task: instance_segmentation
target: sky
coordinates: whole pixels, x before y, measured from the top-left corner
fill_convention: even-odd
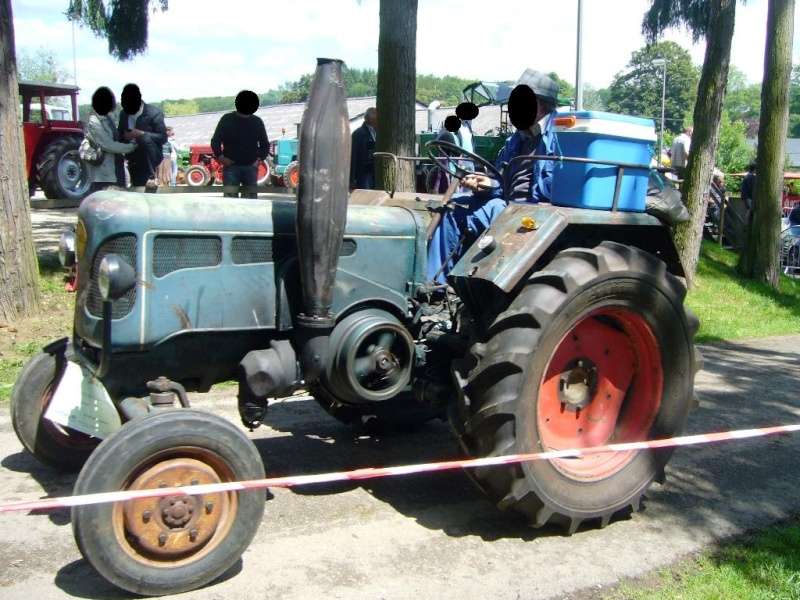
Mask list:
[[[263,93],[314,71],[317,57],[340,58],[350,67],[377,69],[380,0],[169,0],[169,11],[151,14],[148,53],[123,64],[109,57],[107,42],[68,21],[64,16],[69,0],[11,0],[17,48],[34,52],[41,46],[52,51],[81,88],[80,103],[90,103],[91,93],[104,84],[119,94],[125,83],[137,82],[146,101],[186,99],[204,96],[233,96],[244,88]],[[516,80],[527,67],[556,74],[574,84],[576,69],[578,0],[419,0],[417,40],[417,73],[452,76],[485,81]],[[583,81],[597,88],[608,87],[616,73],[624,70],[633,53],[644,46],[640,23],[651,0],[584,0]],[[748,0],[746,6],[738,3],[731,63],[744,72],[750,84],[762,81],[767,0]],[[702,64],[705,44],[693,44],[687,32],[673,29],[661,39],[676,41],[689,51],[695,64]],[[795,17],[793,63],[800,61],[800,10]]]

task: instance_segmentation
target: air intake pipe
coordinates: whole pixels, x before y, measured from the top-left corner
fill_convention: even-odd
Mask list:
[[[317,380],[329,362],[329,337],[336,320],[331,311],[335,280],[346,222],[351,149],[351,140],[343,78],[343,61],[319,58],[307,106],[302,121],[299,140],[299,156],[300,172],[296,223],[299,261],[304,305],[304,312],[298,315],[296,320],[301,373],[306,382]]]

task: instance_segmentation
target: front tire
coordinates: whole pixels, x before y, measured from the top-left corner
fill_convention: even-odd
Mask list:
[[[152,596],[180,593],[201,587],[223,574],[240,558],[255,535],[263,515],[266,497],[265,488],[199,495],[144,499],[72,508],[73,531],[82,556],[108,581],[127,591]],[[75,484],[74,495],[111,491],[144,489],[260,479],[264,477],[264,467],[257,449],[237,427],[217,416],[192,409],[177,409],[149,415],[126,424],[105,440],[86,463]]]
[[[282,176],[285,187],[292,189],[297,189],[299,186],[299,165],[298,161],[293,161],[287,165]]]
[[[694,406],[693,381],[701,362],[691,341],[698,326],[697,319],[683,307],[685,288],[655,257],[632,247],[606,242],[593,249],[574,248],[560,252],[546,269],[533,275],[511,305],[492,322],[486,338],[473,345],[470,357],[456,367],[462,380],[459,427],[465,448],[480,457],[585,448],[615,443],[669,438],[680,434],[689,410]],[[618,510],[638,510],[640,498],[654,480],[660,480],[673,449],[587,454],[580,458],[525,462],[517,465],[476,469],[475,478],[500,507],[524,514],[536,528],[550,522],[565,524],[570,534],[587,519],[598,519],[603,527]]]
[[[37,168],[39,185],[48,199],[62,199],[79,200],[86,196],[90,187],[88,168],[85,162],[80,159],[78,151],[80,140],[73,136],[66,136],[57,139],[50,143],[42,153]]]
[[[193,187],[199,187],[207,185],[211,182],[211,174],[205,166],[201,165],[193,165],[186,169],[185,174],[185,181],[188,186]]]
[[[79,471],[101,440],[70,428],[53,423],[44,417],[67,361],[63,354],[40,352],[29,360],[20,373],[13,389],[10,404],[11,419],[16,435],[26,449],[41,462],[60,471],[73,472]]]

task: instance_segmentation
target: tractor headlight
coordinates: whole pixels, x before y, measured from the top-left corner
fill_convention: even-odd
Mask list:
[[[58,255],[60,263],[64,267],[71,267],[75,265],[76,259],[76,236],[74,232],[66,231],[61,234],[58,246]]]
[[[126,261],[117,255],[113,254],[109,254],[102,259],[98,271],[97,280],[100,293],[104,300],[116,300],[122,297],[131,289],[136,285],[136,276],[134,268],[129,265]]]

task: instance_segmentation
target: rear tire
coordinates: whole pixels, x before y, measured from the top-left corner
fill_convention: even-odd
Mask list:
[[[260,161],[257,171],[257,185],[262,186],[267,185],[271,178],[271,174],[272,170],[268,161]]]
[[[222,575],[240,558],[257,532],[265,509],[266,490],[262,489],[144,499],[76,507],[72,509],[73,532],[81,553],[97,572],[114,585],[133,593],[156,596],[180,593],[201,587]],[[264,478],[263,462],[253,443],[234,425],[215,415],[191,409],[175,409],[149,415],[125,424],[100,445],[81,471],[74,488],[74,495],[251,480]]]
[[[90,187],[88,168],[85,162],[80,159],[78,152],[80,141],[76,136],[66,136],[57,139],[50,143],[42,153],[37,168],[39,185],[48,199],[62,199],[79,200],[87,195]]]
[[[680,434],[689,410],[694,406],[693,381],[701,362],[691,340],[698,327],[697,318],[683,307],[685,288],[656,258],[635,248],[606,242],[593,249],[574,248],[560,252],[546,269],[533,275],[511,305],[493,321],[485,338],[474,345],[469,357],[456,366],[463,384],[456,424],[467,450],[480,457],[584,448],[616,443],[669,438]],[[566,525],[570,534],[586,519],[598,519],[603,527],[618,510],[638,510],[640,498],[654,480],[660,480],[673,449],[583,455],[579,458],[527,462],[516,465],[476,469],[473,476],[502,509],[512,509],[526,516],[536,528],[550,522]]]

